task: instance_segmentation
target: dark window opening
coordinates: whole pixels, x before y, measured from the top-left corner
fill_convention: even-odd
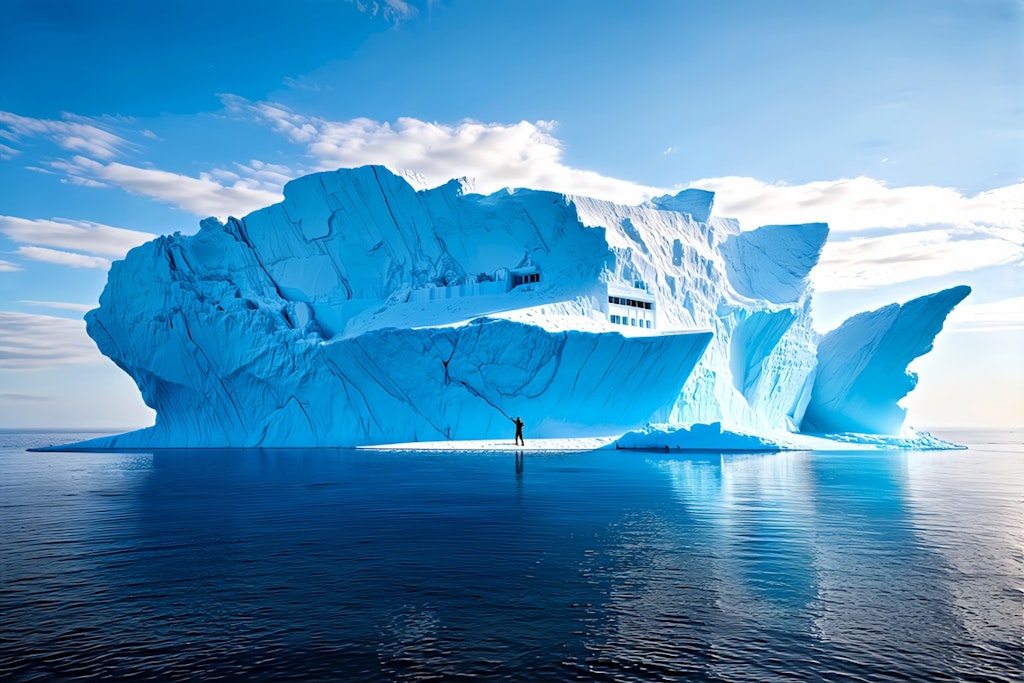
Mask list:
[[[540,281],[540,273],[530,273],[526,274],[512,274],[512,286],[513,288],[523,284],[535,283]]]
[[[647,310],[653,310],[653,303],[648,301],[643,301],[613,296],[608,296],[608,302],[612,304],[620,305]]]

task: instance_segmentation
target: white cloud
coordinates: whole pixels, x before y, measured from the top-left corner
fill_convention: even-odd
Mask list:
[[[88,221],[31,219],[0,215],[0,232],[18,243],[68,249],[117,258],[122,258],[130,249],[153,239],[154,234],[114,227]]]
[[[819,290],[862,289],[990,266],[1020,263],[1024,233],[1024,183],[967,197],[954,189],[930,186],[888,188],[883,181],[863,177],[789,185],[768,183],[751,178],[727,177],[698,180],[689,185],[717,191],[715,215],[737,217],[747,229],[770,223],[828,222],[833,233],[813,276]],[[485,123],[467,120],[452,124],[433,123],[407,117],[388,123],[365,118],[335,121],[298,113],[282,105],[222,95],[227,113],[270,127],[306,151],[315,170],[383,163],[408,178],[422,179],[425,186],[436,186],[460,175],[471,178],[477,191],[488,193],[507,187],[528,187],[589,196],[632,204],[673,190],[646,186],[565,165],[564,150],[551,122]],[[254,161],[211,170],[196,177],[113,162],[103,162],[82,155],[51,163],[51,169],[66,174],[66,181],[89,186],[114,186],[181,207],[199,216],[241,215],[281,200],[283,185],[298,173],[291,168]],[[89,252],[84,245],[39,241],[46,246]],[[121,255],[93,250],[100,255]]]
[[[110,185],[95,180],[78,176],[71,176],[66,178],[62,178],[61,182],[85,187],[98,188],[106,188]]]
[[[746,177],[724,177],[693,181],[689,186],[715,191],[715,215],[737,218],[746,229],[768,224],[794,224],[826,221],[834,233],[877,228],[899,228],[940,224],[961,224],[1003,226],[1024,235],[1024,182],[967,197],[954,189],[934,186],[889,187],[882,181],[865,177],[814,182],[797,185],[773,184]]]
[[[120,154],[123,149],[132,147],[128,141],[105,128],[100,122],[88,118],[65,114],[62,120],[39,119],[20,116],[9,112],[0,111],[0,136],[12,142],[27,137],[46,137],[64,149],[73,152],[87,154],[100,159],[110,159]]]
[[[919,279],[1024,263],[1024,183],[1003,187],[969,197],[952,188],[932,186],[888,187],[884,182],[866,177],[814,182],[798,185],[770,184],[751,178],[729,177],[694,181],[690,186],[715,191],[715,215],[736,217],[747,230],[766,224],[793,224],[826,221],[832,233],[811,276],[818,291],[832,291],[876,288]]]
[[[321,86],[304,75],[297,78],[291,77],[285,77],[282,82],[283,85],[294,90],[302,90],[310,92],[321,92]]]
[[[946,327],[949,331],[970,332],[980,332],[1003,331],[1017,329],[1024,329],[1024,296],[1020,296],[982,304],[963,304],[954,309],[947,318]]]
[[[84,321],[50,316],[0,311],[0,369],[21,370],[39,370],[61,365],[80,365],[100,362],[104,359],[86,333]]]
[[[61,310],[69,310],[84,313],[96,307],[97,303],[89,304],[85,304],[66,302],[40,301],[32,300],[23,300],[19,303],[26,305],[50,308]]]
[[[675,190],[644,185],[566,166],[562,142],[555,137],[553,122],[485,123],[467,120],[454,124],[431,123],[403,116],[392,123],[363,118],[335,121],[298,113],[279,103],[252,102],[236,96],[222,95],[227,112],[255,119],[304,148],[320,170],[376,164],[417,174],[433,187],[460,175],[473,178],[479,191],[487,193],[507,187],[528,187],[589,196],[630,204]],[[828,222],[833,232],[943,224],[989,225],[1024,234],[1024,184],[1018,184],[967,197],[954,189],[932,186],[889,188],[884,182],[869,178],[840,179],[795,185],[773,184],[742,176],[696,180],[688,186],[716,191],[716,215],[736,217],[746,229],[774,223]],[[679,151],[671,146],[665,154]]]
[[[994,266],[1011,266],[1024,264],[1024,246],[1004,238],[1000,229],[970,229],[952,226],[944,226],[872,237],[854,238],[826,243],[820,260],[811,275],[816,291],[834,291],[875,288],[923,278],[936,277]]]
[[[555,124],[544,121],[509,124],[485,123],[467,120],[454,124],[433,123],[403,116],[392,123],[360,118],[344,121],[333,121],[301,114],[275,103],[253,103],[235,96],[221,96],[229,113],[247,116],[268,125],[294,143],[302,145],[320,170],[378,164],[400,171],[410,171],[423,177],[429,185],[437,186],[455,177],[465,176],[474,179],[479,192],[488,193],[507,187],[527,187],[596,197],[634,205],[666,191],[564,165],[562,144],[552,133]]]
[[[109,269],[111,262],[107,259],[101,257],[32,246],[23,246],[18,248],[16,253],[22,257],[37,261],[63,265],[75,268],[88,268]]]
[[[16,272],[24,270],[17,264],[6,260],[0,259],[0,272]]]
[[[114,162],[104,164],[82,156],[77,156],[68,161],[56,162],[51,166],[68,174],[72,181],[112,184],[134,193],[146,196],[174,205],[202,217],[214,215],[225,219],[229,215],[242,216],[256,209],[281,201],[283,197],[277,182],[282,175],[277,167],[253,162],[251,166],[238,165],[239,170],[251,172],[246,176],[224,171],[202,173],[198,178],[150,168],[143,168]],[[227,184],[220,183],[217,178],[226,179]]]
[[[289,167],[265,163],[257,160],[253,160],[248,164],[237,162],[233,164],[233,169],[213,169],[205,176],[223,185],[234,184],[241,182],[258,189],[279,194],[285,184],[299,175]]]
[[[356,6],[359,11],[375,16],[381,15],[388,20],[394,23],[414,17],[418,13],[416,8],[404,0],[347,0]]]

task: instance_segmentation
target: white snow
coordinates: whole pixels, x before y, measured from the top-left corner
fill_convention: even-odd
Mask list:
[[[515,445],[514,439],[447,440],[441,441],[429,441],[361,446],[358,448],[369,450],[382,450],[449,451],[512,452],[590,451],[607,447],[615,442],[615,436],[587,437],[542,439],[529,439],[525,445]]]
[[[754,434],[726,429],[719,423],[708,424],[696,424],[688,427],[672,425],[649,425],[640,430],[629,432],[614,441],[614,446],[621,449],[711,451],[786,451],[801,450],[823,452],[838,451],[908,449],[919,450],[930,450],[960,448],[956,445],[937,438],[927,433],[906,429],[898,436],[849,433],[822,435],[815,435],[777,431],[764,434]]]

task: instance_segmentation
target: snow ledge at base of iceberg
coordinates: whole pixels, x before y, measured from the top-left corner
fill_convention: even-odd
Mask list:
[[[672,450],[714,452],[764,452],[809,450],[818,451],[881,450],[960,450],[966,448],[938,438],[926,432],[918,432],[907,428],[898,436],[847,433],[839,434],[810,434],[782,432],[771,434],[752,434],[722,427],[721,423],[685,425],[648,425],[640,430],[628,432],[606,447],[633,450]]]

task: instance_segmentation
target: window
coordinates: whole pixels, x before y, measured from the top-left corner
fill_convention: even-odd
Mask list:
[[[523,284],[535,283],[540,281],[540,275],[538,271],[537,273],[513,274],[511,279],[512,285],[512,289]]]
[[[636,326],[636,320],[635,318],[631,318],[630,321],[631,326]]]
[[[620,316],[616,315],[611,315],[610,318],[612,324],[618,324],[619,322]]]
[[[652,321],[648,320],[646,322],[646,328],[649,329],[651,328],[651,322]]]
[[[648,310],[653,310],[653,302],[633,299],[609,295],[607,300],[611,304],[625,306],[637,309]],[[536,275],[537,279],[539,279],[539,275]],[[529,280],[533,282],[537,280]]]

